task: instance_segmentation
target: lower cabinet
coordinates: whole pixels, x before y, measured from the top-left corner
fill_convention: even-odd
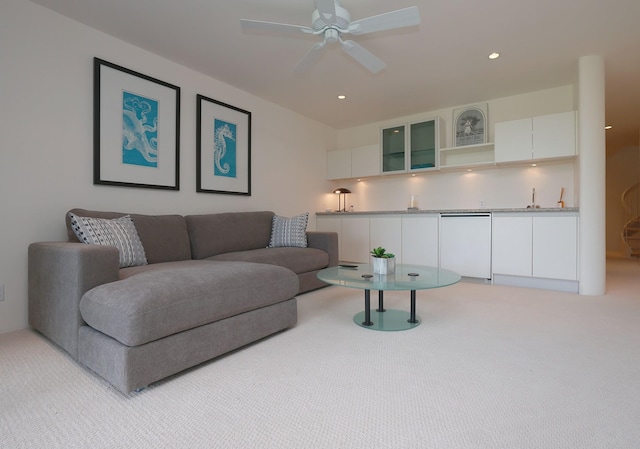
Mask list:
[[[537,286],[527,282],[525,278],[540,279],[540,286],[577,292],[578,268],[578,213],[531,212],[533,213],[493,214],[492,239],[492,267],[494,283],[514,284],[518,277],[525,279],[516,285]],[[563,281],[571,281],[571,284],[562,284]]]
[[[344,262],[370,263],[370,249],[380,246],[395,254],[398,263],[415,264],[433,266],[438,266],[438,214],[421,214],[417,216],[406,217],[392,216],[367,216],[346,214],[338,216],[316,216],[316,230],[322,231],[338,232],[339,240],[339,259]]]
[[[464,218],[456,217],[441,220],[438,213],[431,213],[387,215],[342,214],[320,215],[316,216],[316,230],[337,232],[339,236],[339,259],[344,262],[369,263],[371,249],[380,245],[396,255],[398,263],[448,267],[471,277],[490,278],[496,284],[536,287],[577,292],[578,282],[578,212],[494,212],[491,217],[489,230],[476,235],[489,221],[481,220],[483,227],[473,221],[470,229]],[[483,268],[490,262],[490,273],[486,274],[486,269],[475,271],[482,254],[489,253],[475,246],[483,243],[490,246],[490,261],[482,263]],[[455,260],[473,261],[474,270],[454,264]],[[481,219],[472,216],[468,221]],[[490,244],[484,236],[490,236]],[[466,243],[460,243],[467,238]]]
[[[438,266],[439,256],[439,244],[438,240],[439,232],[439,219],[438,214],[422,214],[418,216],[402,217],[402,263],[432,266]]]
[[[402,242],[403,238],[402,231],[402,219],[399,217],[370,217],[369,242],[368,251],[375,247],[384,247],[386,251],[394,254],[396,258],[396,263],[403,263]]]

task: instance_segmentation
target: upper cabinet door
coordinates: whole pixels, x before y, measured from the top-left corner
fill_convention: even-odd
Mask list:
[[[351,175],[353,178],[357,178],[380,175],[380,148],[378,144],[365,146],[351,149]]]
[[[437,119],[409,124],[409,136],[410,141],[409,150],[409,170],[433,169],[437,168],[438,140],[439,142]]]
[[[576,113],[573,111],[568,112],[535,117],[533,119],[533,159],[542,159],[573,156],[576,156],[576,132],[575,121]]]
[[[495,159],[497,163],[572,157],[576,155],[576,114],[574,110],[569,112],[553,114],[518,120],[495,123]]]
[[[405,133],[406,125],[401,125],[382,129],[381,136],[382,152],[381,150],[382,173],[390,173],[406,171],[406,157],[405,153],[406,145]]]
[[[532,139],[532,118],[523,119],[496,123],[494,134],[495,142],[494,151],[496,163],[516,161],[524,161],[532,159],[532,150],[533,146]]]

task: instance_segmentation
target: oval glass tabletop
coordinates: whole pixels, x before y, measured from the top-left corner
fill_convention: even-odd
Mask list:
[[[397,264],[393,274],[382,275],[373,273],[373,266],[369,264],[352,264],[356,267],[343,267],[339,266],[322,269],[317,275],[320,280],[330,284],[359,289],[388,291],[395,290],[420,290],[443,287],[457,283],[461,278],[459,274],[449,270],[435,267],[405,264]]]

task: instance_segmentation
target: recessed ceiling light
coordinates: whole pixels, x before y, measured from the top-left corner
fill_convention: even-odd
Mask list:
[[[493,59],[492,60],[496,59],[501,55],[497,52],[494,52],[488,55],[489,59]]]
[[[346,99],[346,96],[345,95],[339,95],[336,97],[340,100],[342,100]]]
[[[612,129],[612,125],[607,125],[606,127],[605,125],[605,130],[607,130]]]

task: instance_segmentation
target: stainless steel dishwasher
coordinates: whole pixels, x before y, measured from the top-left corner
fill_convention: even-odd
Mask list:
[[[442,213],[440,217],[440,267],[452,270],[465,277],[491,279],[491,213]]]

